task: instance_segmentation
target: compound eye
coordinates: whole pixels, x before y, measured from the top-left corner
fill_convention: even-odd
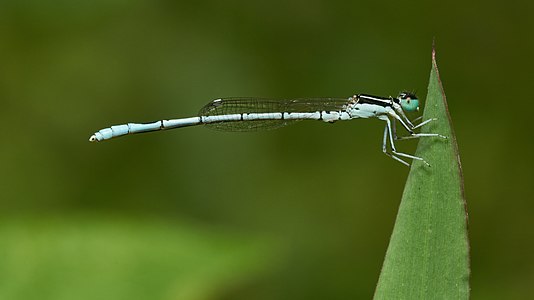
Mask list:
[[[407,97],[409,98],[403,99],[401,101],[401,106],[403,110],[410,112],[417,111],[419,106],[419,101],[417,100],[419,99]]]

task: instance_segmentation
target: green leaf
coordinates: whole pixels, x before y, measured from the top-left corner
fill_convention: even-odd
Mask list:
[[[436,118],[438,119],[424,126],[423,132],[439,133],[448,137],[448,139],[429,137],[421,138],[415,155],[423,158],[431,164],[431,168],[418,161],[413,162],[406,184],[392,235],[375,293],[375,299],[469,299],[469,280],[470,270],[466,204],[463,189],[463,179],[457,144],[448,110],[446,99],[439,75],[434,50],[432,56],[432,65],[423,119]]]

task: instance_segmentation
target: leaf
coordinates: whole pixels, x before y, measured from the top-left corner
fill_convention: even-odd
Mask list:
[[[430,163],[430,168],[418,161],[413,162],[404,191],[390,242],[375,293],[375,299],[469,299],[469,277],[470,273],[469,246],[467,231],[467,214],[463,186],[463,178],[458,149],[435,57],[435,49],[432,51],[432,68],[429,81],[428,92],[423,119],[436,118],[438,119],[424,126],[423,132],[439,133],[448,137],[448,139],[429,137],[421,138],[416,151],[416,156],[422,157]]]

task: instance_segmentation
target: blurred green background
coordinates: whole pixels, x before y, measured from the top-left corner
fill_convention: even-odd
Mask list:
[[[322,96],[347,97],[357,92],[392,96],[405,89],[416,90],[424,98],[431,66],[431,43],[436,38],[438,62],[459,144],[469,208],[473,299],[522,299],[534,293],[533,143],[530,128],[532,93],[534,6],[530,1],[368,1],[160,1],[136,0],[56,1],[0,1],[0,123],[3,127],[0,148],[0,299],[371,299],[395,219],[408,169],[380,153],[383,125],[379,120],[341,122],[331,125],[306,121],[281,130],[252,133],[223,133],[200,127],[128,137],[92,145],[87,140],[93,132],[109,125],[195,115],[199,108],[212,99],[231,96],[290,97]],[[414,141],[399,146],[403,151],[415,151]]]

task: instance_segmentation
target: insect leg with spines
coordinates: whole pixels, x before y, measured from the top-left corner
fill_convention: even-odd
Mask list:
[[[418,101],[415,95],[407,92],[402,92],[398,98],[391,98],[391,109],[384,115],[376,116],[380,119],[386,121],[383,143],[383,152],[396,160],[408,166],[408,163],[396,156],[400,156],[416,160],[420,160],[428,166],[431,166],[423,158],[408,154],[398,152],[394,144],[394,140],[398,140],[411,139],[423,137],[436,137],[447,138],[444,136],[439,134],[429,133],[415,133],[414,130],[423,126],[437,119],[433,118],[423,121],[416,125],[408,119],[404,111],[414,111],[419,110]],[[396,121],[399,121],[410,135],[399,137],[396,132]],[[389,136],[392,154],[387,152],[387,136]],[[422,120],[422,117],[418,117],[414,121]]]
[[[391,124],[391,121],[387,115],[382,115],[377,118],[386,121],[386,124],[384,132],[383,147],[383,152],[387,155],[404,164],[407,166],[411,165],[397,156],[408,158],[414,160],[420,160],[428,166],[431,165],[423,159],[423,158],[408,154],[397,151],[395,146],[394,139],[395,141],[394,134]],[[392,154],[387,152],[387,140],[389,136],[389,140]],[[411,134],[415,139],[422,136],[415,134],[412,130]],[[400,123],[404,125],[403,121]]]

